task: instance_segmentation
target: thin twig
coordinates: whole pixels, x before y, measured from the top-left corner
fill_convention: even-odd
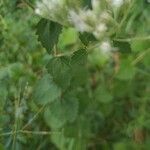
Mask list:
[[[20,133],[25,134],[29,134],[40,135],[44,135],[57,134],[62,134],[62,132],[57,131],[59,132],[55,131],[56,132],[52,131],[53,132],[49,131],[36,131],[22,130],[17,130],[19,131],[14,131],[13,133],[13,131],[0,134],[0,137],[5,136],[14,135]]]
[[[24,125],[22,129],[23,130],[29,126],[37,117],[43,110],[45,108],[45,104],[44,106],[42,106],[39,110],[27,123],[27,124]]]
[[[11,132],[7,132],[0,134],[0,137],[5,136],[12,135],[16,133],[12,131]]]
[[[150,52],[150,49],[147,49],[147,50],[139,54],[137,58],[133,60],[132,65],[136,65],[139,61],[141,61],[148,52]]]
[[[46,135],[55,134],[61,134],[61,132],[57,132],[45,131],[32,131],[24,130],[20,130],[19,133],[28,134],[42,135]]]
[[[136,37],[123,39],[117,39],[119,38],[113,39],[114,41],[125,42],[130,42],[135,40],[136,41],[141,41],[142,39],[142,41],[146,40],[150,40],[150,36],[145,36],[147,37]]]
[[[13,134],[14,132],[13,137],[12,149],[15,150],[16,148],[16,141],[17,137],[18,123],[19,119],[17,115],[16,116],[18,108],[20,107],[20,103],[21,99],[20,94],[21,93],[20,91],[16,100],[15,98],[15,113],[14,114],[15,118],[14,129]]]

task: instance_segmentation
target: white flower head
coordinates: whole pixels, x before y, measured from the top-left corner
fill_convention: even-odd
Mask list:
[[[60,12],[60,16],[61,14],[60,10],[61,11],[63,9],[65,2],[64,0],[40,0],[42,1],[38,1],[36,6],[35,13],[42,16],[51,19],[49,18],[54,18],[56,15],[57,14]]]
[[[97,26],[97,30],[100,32],[105,32],[107,29],[107,27],[105,23],[101,23]]]
[[[73,11],[75,10],[70,10],[69,13],[69,19],[70,21],[75,27],[78,31],[83,32],[85,31],[88,32],[92,29],[91,28],[87,23],[86,21],[87,17],[87,13],[88,15],[90,14],[85,12],[87,11],[84,11],[80,10],[79,12]]]
[[[97,38],[98,38],[102,37],[107,30],[107,27],[105,23],[99,23],[96,27],[93,33],[93,35]]]
[[[112,7],[113,6],[117,8],[121,7],[123,5],[124,1],[125,0],[111,0]]]
[[[97,19],[96,16],[96,15],[92,10],[88,9],[89,10],[82,11],[83,16],[84,14],[85,20],[89,20],[94,21]]]
[[[106,21],[104,20],[109,20],[110,16],[110,15],[107,11],[103,11],[100,15],[100,19]]]
[[[41,14],[41,10],[38,8],[36,8],[35,11],[36,14],[40,15]]]
[[[111,54],[112,49],[111,45],[109,41],[103,41],[100,46],[100,49],[103,54],[109,54],[107,55]]]

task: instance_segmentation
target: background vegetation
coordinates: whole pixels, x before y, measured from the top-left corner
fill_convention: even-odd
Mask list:
[[[74,27],[62,27],[60,24],[38,17],[33,10],[35,6],[35,1],[14,0],[0,0],[0,150],[5,150],[9,149],[18,150],[58,150],[120,150],[149,150],[150,144],[150,52],[150,4],[145,0],[134,0],[134,4],[130,10],[122,9],[122,15],[115,19],[118,23],[122,17],[124,18],[121,29],[110,36],[111,44],[118,49],[110,55],[103,53],[93,45],[93,42],[98,42],[90,33],[79,33]]]

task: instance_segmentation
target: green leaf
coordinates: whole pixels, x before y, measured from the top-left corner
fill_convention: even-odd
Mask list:
[[[114,150],[126,150],[128,147],[127,143],[122,143],[124,142],[120,143],[122,142],[118,143],[115,143],[113,147],[114,147]]]
[[[0,150],[4,150],[4,148],[2,144],[0,144]]]
[[[82,33],[81,34],[80,32],[79,37],[82,43],[86,46],[91,42],[97,41],[95,37],[91,34],[86,32]]]
[[[93,50],[88,57],[89,62],[90,60],[91,65],[100,67],[104,65],[108,62],[109,58],[110,58],[109,55],[107,55],[100,51],[99,48],[95,48],[97,49],[93,49]]]
[[[75,122],[65,125],[64,130],[64,135],[67,137],[77,137],[79,133],[78,124],[78,122]]]
[[[41,19],[38,24],[37,26],[37,30],[38,40],[42,43],[43,47],[45,47],[48,53],[52,53],[51,52],[55,44],[57,44],[60,32],[61,32],[62,28],[63,27],[59,24],[55,22],[50,21],[46,19]]]
[[[58,47],[63,47],[74,44],[77,42],[78,36],[78,35],[77,31],[73,28],[67,28],[69,29],[64,28],[60,36],[58,45],[60,46]]]
[[[72,66],[71,71],[72,76],[71,85],[73,86],[77,86],[82,85],[86,83],[88,79],[88,71],[86,67],[87,59],[87,54],[86,50],[82,49],[77,51],[76,51],[71,58],[71,68]]]
[[[67,121],[71,123],[74,122],[78,114],[78,109],[79,105],[78,107],[79,103],[78,105],[78,99],[74,97],[74,94],[70,92],[65,95],[64,96],[62,101],[62,105],[64,108],[63,113],[64,111],[64,116],[66,117]]]
[[[58,87],[54,82],[52,79],[52,78],[49,74],[45,74],[37,83],[35,87],[34,93],[33,94],[33,98],[37,104],[44,105],[50,103],[54,101],[58,98],[59,98],[61,94],[61,90]]]
[[[118,79],[124,80],[128,80],[133,78],[135,74],[135,69],[131,66],[128,67],[124,66],[124,63],[121,67],[121,68],[118,73],[117,76]]]
[[[75,98],[68,95],[69,96],[66,96],[62,99],[61,100],[59,99],[54,102],[48,107],[47,108],[45,111],[44,116],[46,122],[50,127],[55,129],[60,128],[66,123],[68,122],[72,122],[76,119],[78,112],[78,100]]]
[[[96,134],[99,130],[103,129],[105,123],[105,119],[103,113],[102,113],[98,110],[92,108],[85,112],[85,120],[83,120],[86,122],[87,130],[89,127],[90,131],[88,131],[92,133],[90,134]],[[84,134],[86,135],[87,133],[85,132]],[[84,126],[84,122],[83,123],[83,128]]]
[[[92,7],[91,0],[83,0],[83,5],[84,7],[92,9]]]
[[[86,84],[87,83],[88,85],[87,81],[88,83],[88,79],[89,75],[88,77],[89,74],[87,68],[84,66],[74,66],[72,69],[71,73],[72,75],[71,86],[76,86],[74,87],[79,86],[81,86]]]
[[[95,98],[98,102],[105,103],[105,104],[108,103],[112,102],[113,98],[113,97],[107,89],[103,86],[99,86],[96,90],[94,94]]]
[[[0,80],[6,80],[4,79],[8,80],[10,78],[10,74],[9,67],[5,67],[1,69],[0,70]]]
[[[60,104],[58,103],[58,99],[56,103],[55,101],[55,103],[50,106],[52,107],[47,107],[44,112],[44,118],[47,125],[53,129],[58,129],[62,127],[64,127],[62,126],[66,123],[66,119],[63,118],[61,112],[62,114],[61,110],[62,111],[60,108]]]
[[[139,52],[147,49],[150,48],[150,40],[133,40],[131,43],[131,47],[133,52]]]
[[[60,134],[58,134],[54,132],[54,133],[51,134],[51,140],[55,145],[58,149],[63,150],[76,150],[75,147],[75,142],[74,138],[69,138],[64,135],[63,132],[60,132]]]
[[[133,78],[136,72],[135,68],[132,64],[132,60],[129,56],[129,58],[126,58],[121,61],[121,63],[120,68],[116,76],[118,79],[125,80],[129,80]]]
[[[117,41],[113,41],[115,47],[117,47],[121,53],[131,53],[131,47],[129,43],[130,42],[123,42]]]
[[[50,73],[53,78],[54,82],[60,87],[63,89],[61,90],[65,90],[70,84],[71,77],[70,70],[70,65],[69,67],[70,59],[67,57],[60,57],[58,58],[54,58],[50,60],[46,67],[47,67],[48,72]]]
[[[4,127],[2,126],[9,123],[11,118],[10,117],[8,114],[3,114],[0,112],[1,113],[0,118],[0,128]],[[2,131],[4,131],[3,129]]]
[[[79,50],[74,52],[72,57],[71,58],[71,65],[82,65],[86,63],[87,59],[87,53],[85,49],[81,49]]]

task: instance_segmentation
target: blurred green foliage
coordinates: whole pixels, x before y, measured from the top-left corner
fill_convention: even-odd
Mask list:
[[[57,31],[60,32],[56,27],[54,22],[52,22],[53,26],[47,21],[48,25],[42,30],[43,24],[38,34],[41,37],[36,36],[37,26],[40,18],[36,16],[33,11],[24,1],[16,0],[0,0],[0,105],[0,150],[27,150],[43,150],[48,149],[53,150],[57,149],[64,150],[125,150],[129,149],[134,150],[149,150],[150,144],[150,43],[150,38],[146,38],[150,36],[150,4],[146,1],[141,1],[137,0],[130,13],[128,13],[121,29],[121,30],[111,37],[112,42],[119,50],[114,52],[111,58],[103,54],[96,48],[91,47],[90,42],[96,40],[91,35],[81,34],[71,27],[63,27],[59,37]],[[45,47],[51,50],[54,47],[50,54],[43,48]],[[44,40],[44,47],[37,40]],[[45,39],[51,32],[46,30],[53,31],[49,38]],[[127,13],[124,9],[120,15]],[[34,1],[29,2],[34,6]],[[83,5],[87,5],[85,0]],[[90,4],[88,0],[88,7]],[[56,46],[55,42],[58,42]]]

